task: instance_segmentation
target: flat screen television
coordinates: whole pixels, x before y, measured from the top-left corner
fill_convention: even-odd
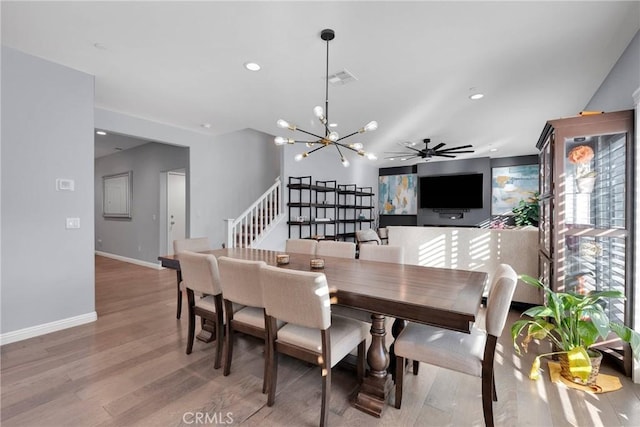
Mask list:
[[[444,209],[474,209],[483,208],[483,173],[474,173],[472,174],[462,174],[435,176],[424,176],[419,178],[419,192],[420,198],[419,202],[421,208]]]

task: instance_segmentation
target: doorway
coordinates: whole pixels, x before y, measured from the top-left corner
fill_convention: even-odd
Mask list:
[[[170,171],[166,174],[167,179],[166,192],[166,217],[167,254],[173,254],[173,241],[179,239],[184,239],[186,236],[186,178],[184,170]]]

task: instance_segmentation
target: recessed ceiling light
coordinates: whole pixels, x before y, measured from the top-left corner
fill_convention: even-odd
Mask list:
[[[496,152],[499,150],[496,148],[492,148],[488,151],[492,152]]]
[[[244,65],[244,66],[247,70],[254,71],[259,71],[261,68],[262,67],[258,64],[254,62],[246,62]]]
[[[484,96],[484,94],[480,93],[475,93],[471,95],[468,97],[472,100],[478,100],[483,98]]]
[[[211,128],[211,124],[207,123],[203,123],[202,125],[201,123],[201,127],[208,129]]]
[[[96,134],[103,136],[108,134],[104,131],[96,131]]]
[[[338,124],[336,123],[330,123],[328,126],[332,128],[334,128],[338,126]]]

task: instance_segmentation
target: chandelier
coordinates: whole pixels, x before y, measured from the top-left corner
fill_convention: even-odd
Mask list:
[[[366,157],[371,160],[377,160],[375,154],[365,152],[361,143],[355,143],[349,144],[342,141],[357,134],[376,130],[378,126],[377,121],[371,121],[360,129],[345,136],[340,137],[338,133],[330,129],[331,125],[328,118],[328,110],[329,102],[328,97],[329,71],[329,42],[335,38],[335,32],[330,29],[325,29],[321,31],[320,38],[326,42],[326,66],[325,89],[325,105],[324,109],[320,106],[314,107],[313,112],[324,127],[324,136],[317,135],[311,132],[301,129],[295,125],[281,119],[277,121],[277,126],[281,128],[300,132],[311,136],[315,138],[314,140],[299,140],[279,136],[274,139],[274,143],[279,146],[287,144],[304,143],[310,150],[297,154],[293,159],[299,161],[320,150],[327,147],[332,146],[336,148],[340,157],[340,161],[344,167],[348,167],[350,163],[344,155],[343,150],[349,150],[354,152],[361,156]]]

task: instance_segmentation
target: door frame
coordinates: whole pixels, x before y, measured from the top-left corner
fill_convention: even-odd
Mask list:
[[[189,237],[189,205],[188,201],[189,187],[189,177],[186,169],[183,168],[174,170],[164,171],[160,173],[160,205],[158,227],[159,225],[160,247],[160,253],[173,254],[173,242],[169,242],[169,221],[168,206],[169,196],[168,198],[169,187],[168,182],[170,174],[179,174],[185,176],[185,237]]]

